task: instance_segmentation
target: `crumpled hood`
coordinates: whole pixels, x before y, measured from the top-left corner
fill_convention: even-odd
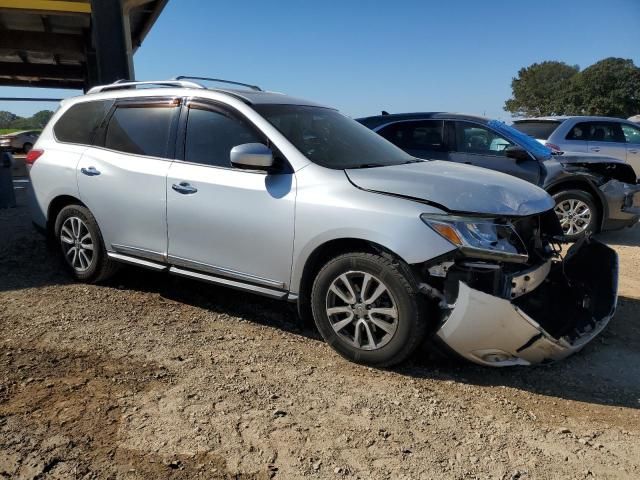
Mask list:
[[[441,206],[452,212],[512,216],[524,216],[536,214],[553,208],[555,202],[544,190],[528,182],[509,175],[482,168],[445,161],[425,161],[410,164],[382,167],[346,170],[347,177],[358,187],[365,190],[413,198]]]

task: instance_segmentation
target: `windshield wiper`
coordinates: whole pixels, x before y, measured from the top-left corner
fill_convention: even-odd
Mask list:
[[[363,163],[365,164],[360,164],[349,168],[357,169],[372,168],[386,166],[386,165],[374,163]]]

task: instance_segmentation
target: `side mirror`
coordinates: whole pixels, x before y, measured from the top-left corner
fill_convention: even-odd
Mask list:
[[[505,154],[507,157],[515,159],[516,161],[520,161],[531,160],[530,154],[523,148],[519,146],[512,145],[504,149]]]
[[[232,165],[236,167],[243,168],[263,170],[268,170],[273,166],[274,160],[272,151],[266,146],[260,143],[247,143],[232,148],[230,152],[230,160]]]

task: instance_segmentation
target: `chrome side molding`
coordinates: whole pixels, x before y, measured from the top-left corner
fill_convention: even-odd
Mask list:
[[[249,291],[254,293],[273,298],[282,299],[287,296],[287,292],[259,286],[233,280],[184,269],[173,266],[169,268],[169,273],[210,283],[245,291]]]
[[[116,261],[157,271],[166,271],[168,268],[168,266],[163,264],[154,262],[147,260],[118,253],[112,252],[107,252],[108,257]]]

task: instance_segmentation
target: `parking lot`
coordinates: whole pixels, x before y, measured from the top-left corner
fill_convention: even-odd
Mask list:
[[[0,212],[0,478],[301,478],[547,478],[639,478],[640,467],[640,227],[600,236],[620,253],[620,296],[618,313],[604,333],[580,353],[555,365],[530,368],[488,369],[431,355],[426,345],[401,369],[377,370],[354,365],[338,357],[310,326],[299,325],[292,306],[246,294],[141,270],[125,269],[105,286],[84,285],[71,282],[58,258],[31,227],[22,188],[17,191],[19,207]]]

